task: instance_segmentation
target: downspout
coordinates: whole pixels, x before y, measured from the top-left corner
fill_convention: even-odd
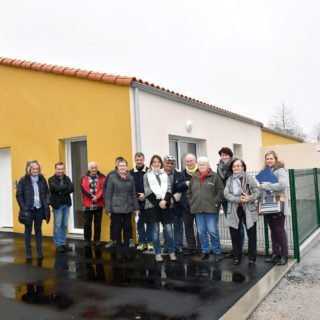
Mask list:
[[[139,97],[139,89],[137,88],[133,88],[134,96],[134,105],[135,123],[135,130],[136,148],[136,152],[140,152],[142,151],[141,140],[141,127],[140,116]]]

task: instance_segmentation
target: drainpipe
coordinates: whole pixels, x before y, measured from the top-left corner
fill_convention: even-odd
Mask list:
[[[134,96],[134,106],[135,124],[135,130],[136,148],[136,152],[140,152],[142,151],[141,140],[141,128],[140,117],[139,98],[139,89],[137,88],[133,88]]]

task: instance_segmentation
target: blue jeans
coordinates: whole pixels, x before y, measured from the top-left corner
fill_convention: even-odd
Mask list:
[[[148,243],[152,242],[152,224],[150,223],[146,223],[145,220],[145,213],[144,211],[140,211],[140,212],[137,224],[138,238],[138,242],[141,243]]]
[[[210,252],[210,247],[208,239],[208,234],[209,234],[214,255],[215,254],[221,254],[221,247],[218,227],[219,215],[218,213],[196,213],[196,219],[199,235],[201,245],[201,249],[202,253],[209,254]]]
[[[173,222],[174,236],[175,248],[178,249],[182,248],[183,244],[183,212],[177,208],[173,208],[172,217]]]
[[[33,225],[34,224],[35,235],[36,241],[36,245],[37,253],[38,257],[42,257],[42,222],[44,215],[43,208],[39,208],[39,209],[34,208],[34,209],[30,211],[30,224],[26,224],[25,227],[24,237],[26,254],[27,258],[31,258],[32,256],[31,243],[31,236]]]
[[[54,223],[53,236],[53,240],[56,246],[61,246],[66,245],[66,235],[68,222],[69,214],[69,206],[65,205],[63,205],[58,208],[60,209],[53,209]]]
[[[168,251],[169,254],[175,252],[174,242],[172,225],[170,224],[163,224],[163,228],[164,238],[165,239]],[[159,222],[155,222],[153,225],[153,244],[154,250],[156,255],[161,253],[160,241],[160,237]]]

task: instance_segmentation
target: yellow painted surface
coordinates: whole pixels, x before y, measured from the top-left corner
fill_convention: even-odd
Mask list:
[[[0,66],[0,109],[1,115],[0,138],[0,148],[11,147],[12,173],[13,181],[18,180],[24,173],[26,161],[30,159],[37,159],[42,164],[42,171],[46,178],[53,175],[55,163],[60,160],[65,162],[64,139],[83,136],[87,136],[88,161],[94,160],[98,162],[100,172],[106,173],[113,169],[115,157],[121,155],[132,163],[129,86],[119,86],[67,76],[58,75],[4,66]],[[23,232],[23,226],[17,221],[18,206],[15,199],[15,189],[13,189],[14,232]],[[109,219],[104,215],[102,225],[102,240],[109,240]],[[49,225],[43,224],[43,235],[52,236],[52,219]]]
[[[262,130],[262,145],[263,147],[268,146],[278,145],[287,144],[294,144],[301,143],[301,142],[294,139],[290,139],[290,138],[279,135],[275,133],[270,132]]]

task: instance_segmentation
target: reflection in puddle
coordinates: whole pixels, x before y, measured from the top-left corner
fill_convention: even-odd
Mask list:
[[[27,303],[33,304],[46,305],[53,305],[60,309],[65,309],[72,305],[73,303],[72,299],[71,299],[64,294],[60,293],[53,293],[45,292],[44,286],[40,284],[27,284],[25,285],[21,285],[18,289],[22,292],[26,292],[21,295],[21,300]]]

